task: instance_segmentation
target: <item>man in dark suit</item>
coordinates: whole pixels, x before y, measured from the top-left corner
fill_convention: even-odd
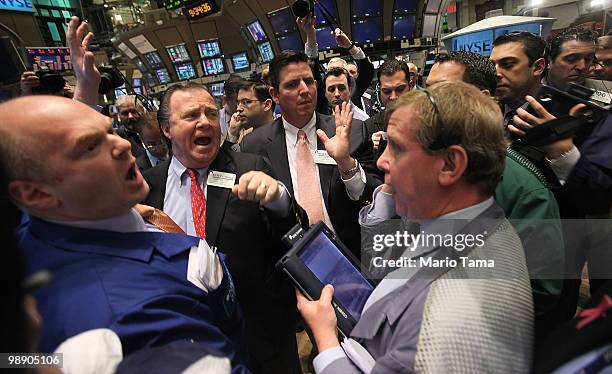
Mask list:
[[[219,149],[221,133],[217,108],[213,98],[203,86],[191,83],[174,85],[166,93],[158,111],[158,120],[165,137],[171,141],[173,157],[144,173],[151,190],[144,203],[162,209],[189,234],[205,238],[209,245],[226,254],[230,273],[235,281],[238,299],[245,313],[248,343],[254,371],[264,373],[291,373],[300,371],[295,334],[295,298],[290,281],[276,273],[273,267],[284,251],[280,238],[298,222],[308,220],[304,211],[298,212],[289,192],[275,179],[269,166],[262,157]],[[247,193],[238,192],[239,187]]]
[[[157,123],[156,112],[149,112],[144,114],[143,119],[143,125],[140,134],[145,151],[136,157],[136,162],[140,170],[143,171],[147,170],[159,164],[168,158],[168,149],[166,144],[162,137],[158,122]]]
[[[200,344],[230,359],[235,373],[247,372],[248,359],[244,342],[243,322],[236,301],[231,279],[214,253],[197,238],[163,231],[160,227],[148,224],[133,206],[148,194],[148,187],[135,165],[135,160],[130,151],[130,143],[114,134],[110,120],[84,104],[69,99],[47,96],[31,96],[0,104],[0,159],[10,168],[7,180],[0,186],[31,218],[18,229],[18,246],[26,262],[26,272],[32,274],[44,269],[52,272],[53,279],[34,294],[44,323],[40,347],[42,352],[51,352],[62,342],[87,330],[106,328],[113,330],[119,336],[125,355],[145,348],[162,346],[182,341]],[[35,149],[45,155],[45,160],[29,157]],[[207,267],[201,265],[206,259]]]
[[[311,223],[322,220],[333,229],[340,239],[356,256],[360,255],[360,229],[357,220],[359,211],[380,181],[371,176],[370,152],[363,151],[365,129],[361,121],[352,120],[352,114],[344,103],[342,108],[336,107],[335,117],[315,113],[317,98],[317,85],[305,53],[283,52],[270,63],[271,96],[281,107],[282,116],[269,125],[263,126],[245,137],[241,145],[242,152],[254,153],[265,157],[271,161],[273,171],[307,212]],[[339,141],[348,138],[350,142]]]

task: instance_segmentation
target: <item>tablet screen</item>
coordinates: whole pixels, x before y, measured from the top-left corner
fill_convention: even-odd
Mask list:
[[[319,280],[323,284],[332,284],[334,287],[334,295],[347,310],[355,320],[359,320],[364,305],[373,290],[373,286],[367,281],[356,267],[348,260],[325,234],[324,232],[319,232],[316,237],[300,250],[297,256],[313,273]]]

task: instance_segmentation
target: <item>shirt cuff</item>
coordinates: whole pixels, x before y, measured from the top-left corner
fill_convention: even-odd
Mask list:
[[[359,172],[354,175],[350,179],[346,180],[341,177],[342,181],[344,182],[347,193],[351,200],[356,201],[361,197],[365,188],[366,182],[366,176],[364,170],[358,162],[359,168]]]
[[[321,373],[328,366],[335,361],[343,358],[348,359],[343,349],[339,346],[331,348],[319,353],[314,359],[313,364],[316,373]]]
[[[562,156],[554,159],[550,160],[550,164],[551,168],[557,177],[561,185],[564,185],[567,179],[571,173],[573,169],[578,162],[581,156],[581,154],[577,147],[573,145],[573,148]]]
[[[358,60],[365,59],[366,57],[366,56],[363,50],[359,47],[357,47],[358,51],[351,55],[352,58]]]
[[[291,206],[291,200],[290,195],[286,187],[282,182],[278,181],[280,193],[280,197],[277,199],[269,203],[262,205],[273,213],[281,217],[285,217],[289,213]]]
[[[314,48],[310,48],[306,43],[305,45],[305,53],[309,58],[314,59],[318,58],[318,43],[315,43],[315,47]]]
[[[386,220],[390,219],[396,215],[395,208],[395,203],[392,194],[382,191],[383,184],[374,189],[372,203],[362,208],[359,215],[359,225],[368,226],[374,225]]]

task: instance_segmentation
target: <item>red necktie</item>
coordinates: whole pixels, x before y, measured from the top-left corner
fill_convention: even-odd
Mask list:
[[[205,239],[206,221],[206,199],[197,179],[197,171],[193,169],[186,169],[187,172],[191,179],[191,203],[192,213],[196,235],[201,238]]]

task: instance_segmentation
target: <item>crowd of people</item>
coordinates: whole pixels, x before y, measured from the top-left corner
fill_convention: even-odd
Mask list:
[[[439,261],[466,259],[495,265],[485,270],[469,266],[378,269],[375,285],[351,334],[373,358],[371,373],[452,372],[536,372],[603,367],[612,342],[608,333],[612,269],[610,216],[612,204],[612,118],[592,105],[579,104],[555,113],[539,95],[544,86],[567,92],[576,84],[607,95],[609,105],[611,37],[571,27],[547,41],[529,32],[512,32],[496,38],[489,58],[470,52],[439,53],[426,78],[417,65],[390,57],[375,70],[367,55],[339,29],[334,32],[338,46],[346,49],[348,58],[333,58],[325,68],[319,63],[314,20],[308,16],[297,21],[307,37],[304,51],[284,51],[272,60],[264,75],[245,79],[233,73],[225,82],[221,109],[204,85],[191,82],[174,84],[166,90],[156,111],[146,107],[135,95],[116,99],[118,128],[99,111],[97,89],[101,77],[87,48],[92,33],[74,16],[66,32],[76,79],[73,98],[31,94],[0,104],[0,157],[3,173],[1,190],[23,213],[14,238],[27,276],[49,270],[53,278],[30,295],[19,300],[28,307],[21,324],[29,326],[40,312],[40,331],[31,333],[14,351],[63,352],[65,372],[165,372],[302,373],[295,332],[306,330],[313,345],[313,370],[318,373],[359,373],[364,368],[340,346],[331,285],[325,286],[318,300],[306,298],[275,265],[287,250],[281,239],[295,224],[307,229],[321,220],[373,275],[368,236],[386,222],[396,221],[403,229],[428,234],[450,233],[455,236],[484,233],[483,242],[458,252],[450,246],[413,243],[411,251],[391,247],[385,260],[429,258]],[[577,132],[536,146],[522,140],[528,132],[569,115],[584,120]],[[580,281],[589,277],[590,298],[580,301]],[[586,320],[580,309],[600,311]],[[28,74],[22,84],[35,87],[35,79]]]

